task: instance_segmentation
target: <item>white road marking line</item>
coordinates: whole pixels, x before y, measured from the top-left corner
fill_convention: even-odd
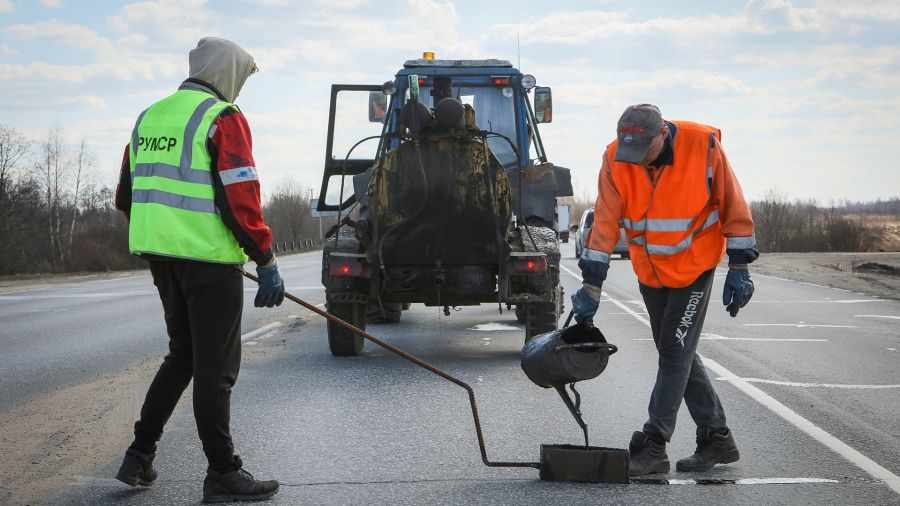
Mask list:
[[[805,324],[807,323],[799,323],[794,324],[782,323],[746,323],[742,325],[747,326],[781,326],[801,328],[858,328],[857,326],[843,325],[814,324]]]
[[[733,385],[777,414],[787,421],[823,444],[875,478],[881,480],[896,493],[900,494],[900,478],[874,461],[830,434],[756,387],[738,377],[718,363],[707,357],[701,355],[704,364],[715,373],[730,381]]]
[[[864,318],[876,318],[895,319],[900,320],[900,316],[886,315],[854,315],[855,317]]]
[[[749,485],[760,484],[793,484],[816,483],[839,483],[838,480],[819,478],[747,478],[736,480],[736,484],[745,484]]]
[[[521,327],[516,327],[508,324],[491,322],[492,323],[478,324],[467,330],[482,331],[521,331]]]
[[[716,334],[703,332],[701,335],[701,339],[706,340],[722,340],[745,341],[755,341],[778,342],[827,342],[827,339],[796,338],[757,338],[735,337],[729,337]]]
[[[803,282],[776,276],[754,273],[753,277],[765,278],[778,280],[786,282],[791,283],[810,286],[814,287],[819,288],[831,289],[839,291],[852,293],[851,290],[844,289],[808,282]]]
[[[634,483],[657,485],[724,485],[728,484],[739,485],[761,485],[784,484],[803,484],[826,483],[841,483],[837,480],[822,478],[755,478],[733,479],[669,479],[647,478],[633,478],[630,480]]]
[[[728,337],[715,334],[702,333],[701,336],[701,340],[716,340],[739,341],[779,342],[827,342],[827,339],[814,339],[792,338],[760,338]],[[652,341],[652,338],[635,338],[634,341]]]
[[[5,294],[0,294],[0,300],[36,300],[59,299],[101,298],[122,298],[136,296],[157,295],[157,291],[141,290],[139,291],[105,292],[78,294],[56,294],[34,295],[15,295],[9,296]]]
[[[763,304],[803,304],[826,303],[851,304],[881,302],[888,302],[888,299],[850,299],[842,300],[844,299],[830,300],[827,299],[823,300],[751,300],[750,303]]]
[[[821,388],[844,389],[893,389],[900,388],[900,384],[873,385],[857,384],[838,384],[816,383],[805,383],[769,380],[754,378],[741,378],[741,380],[751,383],[759,383],[806,388]],[[729,379],[724,377],[720,377],[716,380],[729,381]]]
[[[280,322],[273,322],[269,324],[247,333],[241,336],[241,341],[244,342],[251,339],[254,339],[263,334],[271,330],[284,326],[284,324]]]
[[[884,348],[888,351],[897,351],[897,349],[895,348]]]
[[[743,380],[721,365],[707,357],[700,355],[702,360],[706,366],[719,376],[727,379],[734,386],[796,427],[843,457],[876,479],[883,481],[894,492],[900,494],[900,476],[896,475],[803,417],[750,383]],[[632,316],[649,327],[650,323],[647,319],[633,311]],[[561,264],[561,268],[581,282],[583,278]],[[632,311],[625,305],[611,298],[610,299],[626,311]]]

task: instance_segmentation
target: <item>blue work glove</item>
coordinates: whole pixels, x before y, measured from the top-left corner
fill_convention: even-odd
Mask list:
[[[280,274],[277,263],[273,260],[271,264],[264,266],[257,266],[256,269],[259,282],[258,291],[253,304],[257,307],[271,307],[280,305],[283,302],[285,290],[283,281]]]
[[[754,292],[754,285],[750,278],[749,272],[746,264],[729,265],[729,270],[726,276],[723,293],[723,304],[726,305],[726,309],[732,317],[736,316],[740,308],[744,307],[750,300]]]
[[[584,283],[582,287],[571,297],[572,303],[572,310],[577,323],[589,326],[593,326],[593,319],[598,309],[602,286],[600,286]]]

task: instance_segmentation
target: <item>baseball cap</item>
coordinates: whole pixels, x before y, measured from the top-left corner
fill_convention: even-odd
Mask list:
[[[665,124],[658,108],[650,103],[628,106],[618,121],[617,130],[618,143],[615,156],[616,161],[635,164],[641,162],[649,149],[652,139],[659,134],[660,130]]]

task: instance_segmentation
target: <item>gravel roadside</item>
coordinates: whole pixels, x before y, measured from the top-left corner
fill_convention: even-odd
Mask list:
[[[755,273],[779,277],[849,290],[855,292],[889,299],[900,300],[900,252],[888,252],[886,253],[766,253],[750,266],[751,275]]]

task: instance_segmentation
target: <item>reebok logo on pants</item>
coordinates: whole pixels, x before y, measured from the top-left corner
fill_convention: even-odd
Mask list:
[[[684,340],[687,336],[694,322],[694,316],[696,315],[698,307],[704,294],[704,291],[692,291],[684,312],[675,333],[676,337],[676,341],[684,349]]]

